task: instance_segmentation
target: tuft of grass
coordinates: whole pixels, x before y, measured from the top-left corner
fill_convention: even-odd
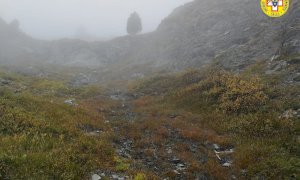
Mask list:
[[[126,160],[119,157],[115,157],[114,162],[115,160],[116,166],[115,170],[116,169],[118,171],[119,171],[123,172],[128,170],[130,165]]]
[[[134,180],[146,180],[147,179],[145,174],[143,173],[139,173],[135,175]]]

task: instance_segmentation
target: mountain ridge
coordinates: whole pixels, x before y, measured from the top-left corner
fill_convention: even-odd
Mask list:
[[[11,52],[1,51],[2,59],[25,61],[35,60],[52,64],[60,64],[68,66],[73,66],[96,67],[105,68],[111,66],[124,66],[131,67],[137,64],[144,65],[154,69],[156,68],[170,70],[180,70],[191,67],[197,67],[214,62],[216,62],[226,68],[238,70],[261,59],[269,59],[275,56],[278,57],[288,54],[300,54],[299,31],[300,8],[298,0],[294,0],[291,5],[289,12],[281,18],[272,19],[264,15],[259,6],[259,3],[249,0],[240,3],[236,0],[226,0],[221,2],[214,0],[205,2],[196,0],[175,9],[171,15],[164,19],[155,32],[134,36],[127,36],[116,38],[110,41],[104,42],[88,42],[77,40],[67,40],[45,41],[35,40],[21,32],[17,33],[23,35],[13,37],[18,44],[12,44],[10,49],[17,49],[16,52]],[[0,43],[1,47],[5,47],[12,40],[8,38],[6,34],[0,37],[2,43]],[[26,60],[20,60],[22,56],[26,57]],[[140,69],[141,73],[145,69]]]

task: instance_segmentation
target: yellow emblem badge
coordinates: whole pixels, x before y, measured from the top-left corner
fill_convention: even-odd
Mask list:
[[[261,7],[263,11],[267,16],[272,17],[280,17],[285,14],[288,10],[289,6],[289,0],[261,0]]]

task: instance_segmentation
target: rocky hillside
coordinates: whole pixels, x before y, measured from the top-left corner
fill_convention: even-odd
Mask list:
[[[218,60],[227,67],[242,67],[258,59],[270,58],[276,54],[281,54],[282,50],[293,49],[289,54],[294,54],[299,53],[300,46],[296,36],[298,36],[300,21],[299,22],[300,12],[299,6],[297,0],[293,2],[293,5],[288,14],[282,18],[272,19],[264,15],[260,8],[260,4],[256,1],[248,0],[242,2],[235,0],[230,0],[218,1],[216,0],[204,2],[199,0],[179,8],[161,24],[158,30],[160,37],[166,38],[161,42],[166,42],[165,47],[169,47],[165,51],[176,52],[176,55],[169,58],[183,66],[197,65],[214,59]]]
[[[133,179],[137,180],[154,179],[276,179],[299,179],[300,169],[300,33],[300,11],[299,0],[294,0],[288,14],[281,18],[271,19],[262,14],[257,0],[213,0],[207,1],[197,0],[176,9],[170,16],[163,21],[155,32],[134,36],[121,37],[105,42],[89,42],[71,39],[52,41],[43,41],[32,38],[22,32],[17,21],[7,23],[0,19],[0,179]]]
[[[1,62],[5,61],[9,61],[17,59],[20,59],[21,57],[25,57],[30,54],[36,52],[33,52],[33,44],[38,41],[34,40],[33,39],[21,32],[18,26],[18,22],[16,21],[13,22],[9,24],[7,24],[4,20],[0,19],[0,58]]]
[[[43,42],[34,40],[3,22],[0,23],[1,38],[1,60],[13,60],[22,59],[31,60],[38,59],[44,62],[73,66],[75,65],[92,67],[99,66],[106,69],[110,68],[113,70],[122,68],[126,71],[131,71],[133,67],[139,65],[144,68],[134,68],[137,73],[145,71],[144,64],[151,69],[159,68],[164,69],[179,70],[188,67],[200,66],[204,64],[217,61],[227,68],[235,69],[239,69],[258,60],[265,59],[278,58],[284,56],[299,55],[300,51],[299,33],[300,29],[300,11],[299,0],[294,0],[287,15],[281,18],[272,19],[264,15],[260,8],[258,2],[250,0],[246,0],[241,3],[237,0],[227,0],[221,1],[217,0],[205,1],[196,0],[178,8],[168,17],[163,21],[155,32],[132,37],[132,36],[121,37],[107,42],[87,42],[76,40],[63,40],[48,42]]]

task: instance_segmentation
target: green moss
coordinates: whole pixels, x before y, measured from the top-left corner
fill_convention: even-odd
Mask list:
[[[115,157],[115,161],[116,165],[115,169],[118,171],[125,171],[129,169],[130,164],[127,162],[125,161],[127,160],[117,157]]]
[[[139,173],[135,175],[134,180],[146,180],[147,179],[145,174],[143,173]]]

